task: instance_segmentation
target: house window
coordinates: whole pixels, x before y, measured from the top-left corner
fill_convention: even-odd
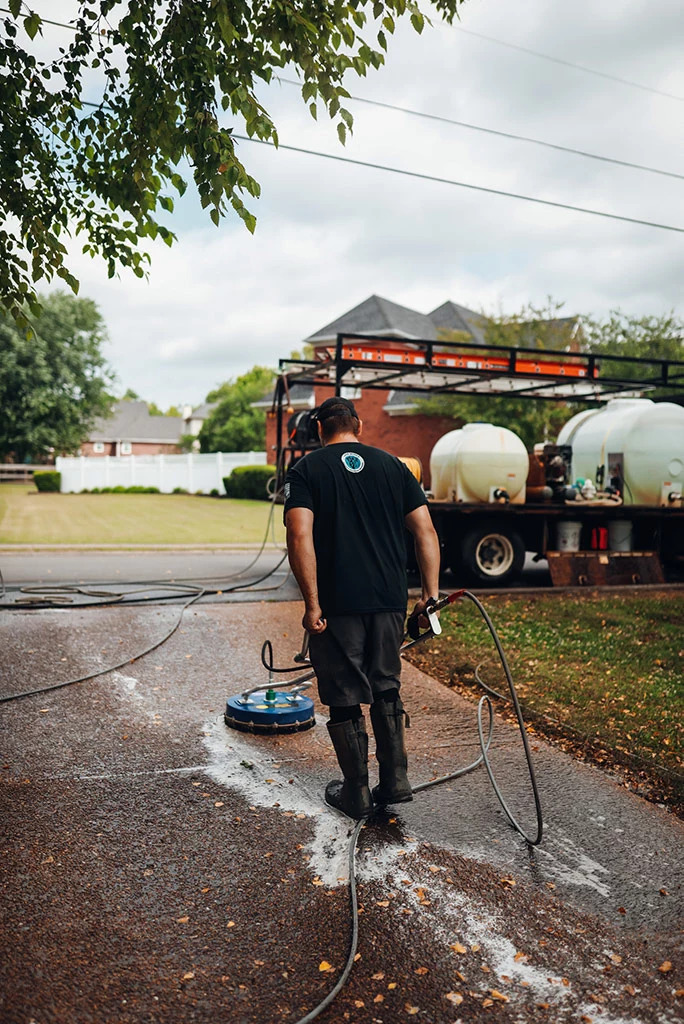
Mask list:
[[[104,442],[93,442],[93,452],[96,454],[103,454],[105,450]]]
[[[355,401],[361,398],[361,388],[350,386],[342,386],[340,389],[340,397],[344,398],[351,401]]]
[[[132,444],[129,442],[121,442],[120,451],[122,455],[130,455],[132,452]]]

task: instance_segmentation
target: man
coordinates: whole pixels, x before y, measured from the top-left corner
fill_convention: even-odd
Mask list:
[[[413,793],[408,779],[405,740],[406,714],[399,695],[401,664],[399,650],[402,641],[407,602],[405,529],[413,534],[422,581],[422,596],[412,614],[421,615],[429,599],[438,595],[440,548],[422,489],[403,463],[387,453],[360,443],[362,424],[351,401],[337,397],[326,400],[317,412],[318,430],[323,447],[310,453],[288,471],[285,486],[285,519],[290,563],[305,602],[303,625],[310,635],[309,655],[317,676],[320,700],[330,708],[328,729],[344,779],[327,785],[326,802],[354,818],[368,817],[374,805],[410,801]],[[369,704],[380,777],[371,795],[368,783],[368,739],[360,704]]]

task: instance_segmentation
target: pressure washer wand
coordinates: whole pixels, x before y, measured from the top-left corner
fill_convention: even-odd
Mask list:
[[[466,592],[463,588],[442,598],[430,598],[427,603],[425,611],[417,615],[410,616],[407,621],[407,637],[409,641],[402,645],[400,653],[420,643],[442,633],[440,621],[436,613],[464,596]],[[421,633],[419,625],[419,619],[421,615],[426,615],[429,625],[428,629]]]

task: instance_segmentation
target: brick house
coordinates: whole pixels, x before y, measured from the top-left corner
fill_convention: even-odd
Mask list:
[[[98,419],[86,439],[81,445],[79,454],[86,456],[103,456],[177,454],[181,452],[179,441],[184,431],[183,417],[151,416],[144,401],[122,401],[116,402],[111,417]]]
[[[450,336],[469,344],[484,346],[487,317],[448,300],[427,315],[374,295],[303,340],[304,344],[315,348],[334,345],[338,333],[373,335],[394,338],[398,341],[425,340],[438,341]],[[395,455],[417,457],[422,463],[425,487],[430,486],[429,459],[436,440],[462,424],[451,417],[428,415],[415,411],[422,394],[402,391],[343,388],[343,396],[352,399],[363,422],[363,440]],[[540,322],[558,338],[558,347],[577,352],[581,335],[579,317],[569,317]],[[294,411],[313,408],[335,393],[330,387],[294,384],[290,389],[289,406]],[[266,449],[268,462],[275,462],[276,420],[266,416]],[[537,334],[538,324],[530,323],[530,336],[524,343],[533,348],[540,344]],[[271,394],[253,405],[270,410],[273,401]]]
[[[437,340],[439,329],[462,332],[470,336],[475,344],[483,344],[486,319],[481,315],[449,301],[426,315],[374,295],[305,339],[305,344],[315,347],[334,344],[338,333],[358,333],[395,338],[401,342],[414,339]],[[414,410],[419,397],[411,392],[386,390],[365,390],[345,388],[342,396],[352,399],[363,422],[363,441],[396,455],[418,457],[423,467],[425,485],[429,487],[429,457],[435,442],[445,433],[457,425],[452,417],[425,415]],[[294,384],[290,390],[289,405],[294,412],[315,407],[335,392],[331,388]],[[275,463],[276,421],[267,416],[266,427],[267,462]],[[254,405],[270,411],[273,397],[269,395]]]

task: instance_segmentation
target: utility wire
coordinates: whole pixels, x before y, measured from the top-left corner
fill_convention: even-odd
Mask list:
[[[261,144],[275,148],[341,162],[348,164],[384,171],[414,178],[430,181],[553,207],[627,223],[680,233],[684,233],[684,228],[572,205],[564,203],[487,187],[379,164],[283,144],[279,143],[277,147],[272,142],[233,133],[232,138]]]
[[[460,127],[466,129],[539,146],[583,157],[673,178],[684,180],[684,175],[678,173],[605,156],[529,137],[477,125],[467,122],[350,94],[350,100]],[[553,61],[638,88],[645,89],[670,98],[684,100],[684,98],[661,92],[602,72],[587,68],[499,40],[469,30],[461,29],[469,34]],[[285,84],[300,87],[302,82],[278,76],[277,80]],[[74,26],[41,18],[44,23],[74,30]],[[0,8],[1,13],[12,13],[4,8]],[[83,105],[98,105],[87,103]]]
[[[461,127],[471,130],[517,141],[528,143],[587,158],[639,170],[684,180],[684,175],[682,174],[605,156],[533,138],[485,127],[439,115],[429,113],[384,102],[352,95],[348,98],[354,101],[395,111],[430,120]],[[302,83],[295,80],[279,77],[278,80],[283,83],[300,87]]]
[[[684,97],[664,91],[613,75],[525,47],[502,40],[471,30],[466,29],[459,25],[454,27],[466,34],[555,63],[601,77],[630,87],[635,88],[668,98],[684,102]],[[76,31],[76,27],[71,24],[50,20],[41,16],[41,22],[47,24]],[[0,13],[13,14],[8,8],[0,8]]]
[[[471,30],[466,29],[460,26],[455,26],[462,32],[472,36],[552,62],[604,78],[634,88],[679,101],[684,103],[684,97],[641,84],[612,74],[578,64],[516,44],[493,37]]]

